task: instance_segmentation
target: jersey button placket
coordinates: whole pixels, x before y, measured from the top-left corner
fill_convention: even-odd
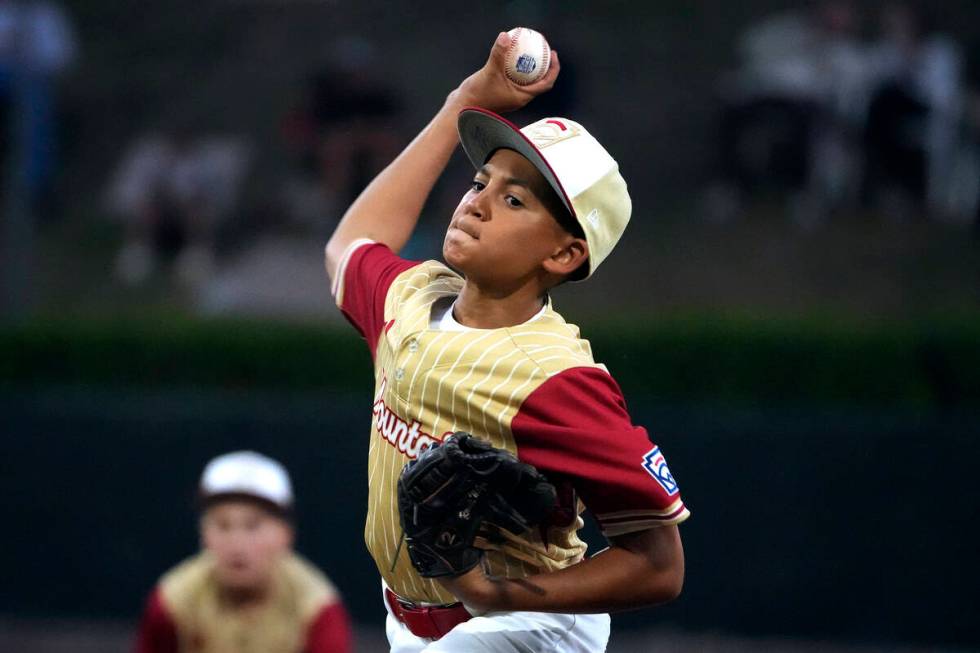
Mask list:
[[[404,363],[407,362],[407,355],[417,353],[419,347],[419,343],[417,337],[411,337],[403,342],[402,349],[403,353],[407,351],[408,354],[402,353],[399,357],[399,361],[403,365],[398,367],[395,371],[394,377],[396,382],[401,381],[405,375]]]

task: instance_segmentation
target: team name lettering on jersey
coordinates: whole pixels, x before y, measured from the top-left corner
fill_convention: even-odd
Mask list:
[[[412,459],[416,458],[420,453],[437,441],[421,429],[421,424],[414,420],[410,423],[403,419],[383,402],[387,381],[385,376],[381,382],[376,400],[373,406],[374,423],[377,430],[384,440]]]

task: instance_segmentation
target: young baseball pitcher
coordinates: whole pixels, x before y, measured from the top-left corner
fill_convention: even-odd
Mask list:
[[[677,524],[690,516],[661,452],[629,418],[620,389],[603,365],[594,362],[588,342],[552,308],[548,292],[560,283],[590,277],[624,233],[632,207],[615,159],[579,124],[564,118],[548,118],[519,129],[497,114],[517,109],[552,87],[561,67],[555,52],[546,77],[525,87],[510,81],[503,71],[508,35],[500,33],[483,68],[464,80],[420,134],[365,190],[346,213],[326,247],[326,265],[337,305],[368,343],[375,366],[376,383],[369,457],[369,502],[364,538],[381,574],[391,650],[398,653],[422,651],[604,651],[609,635],[609,612],[665,603],[680,594],[685,563]],[[554,486],[557,499],[546,520],[527,529],[484,528],[472,542],[445,528],[426,542],[416,519],[430,507],[404,497],[399,512],[399,478],[440,449],[484,461],[501,450],[534,467]],[[396,254],[408,241],[428,195],[459,141],[477,172],[451,218],[442,251],[445,262],[404,260]],[[577,534],[586,508],[594,515],[611,546],[590,558]],[[449,517],[462,521],[472,511],[457,508]],[[459,430],[475,436],[446,438]]]

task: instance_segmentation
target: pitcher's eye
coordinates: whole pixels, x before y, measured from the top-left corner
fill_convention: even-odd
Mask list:
[[[482,190],[486,187],[485,183],[478,180],[473,180],[470,185],[471,189],[478,192]]]
[[[524,206],[523,202],[519,199],[512,195],[507,195],[504,201],[510,206],[516,208]]]

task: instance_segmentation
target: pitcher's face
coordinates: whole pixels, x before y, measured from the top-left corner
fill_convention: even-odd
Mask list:
[[[467,278],[506,287],[539,272],[543,261],[558,251],[571,236],[558,222],[540,199],[540,189],[547,189],[547,183],[531,162],[513,150],[501,149],[495,152],[488,161],[475,175],[470,189],[463,197],[452,217],[443,245],[443,254],[447,263],[462,272]]]

